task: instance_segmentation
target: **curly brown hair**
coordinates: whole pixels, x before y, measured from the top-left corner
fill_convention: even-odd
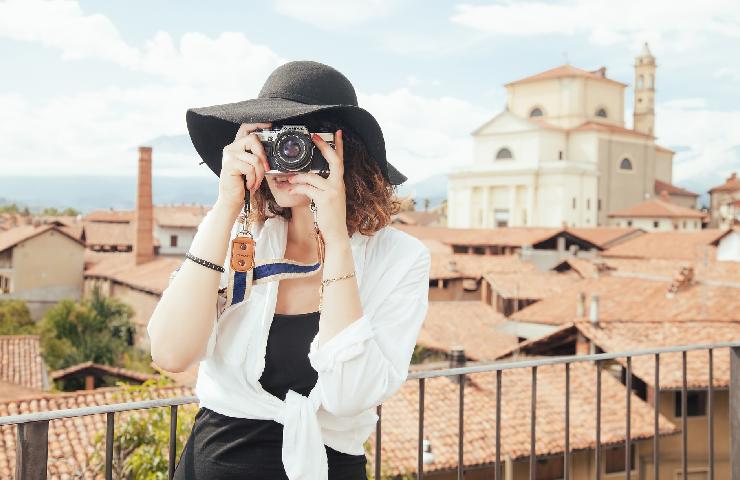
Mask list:
[[[306,125],[310,131],[325,131],[334,132],[341,128],[343,137],[344,175],[347,211],[346,216],[348,233],[351,237],[357,230],[364,235],[371,235],[391,223],[391,216],[399,212],[403,205],[397,197],[396,186],[391,184],[383,175],[377,164],[371,157],[363,141],[351,127],[331,113],[319,113],[283,121],[284,124],[297,123]],[[274,216],[280,216],[289,221],[292,215],[291,208],[278,206],[266,181],[263,182],[250,198],[250,222],[261,223]]]

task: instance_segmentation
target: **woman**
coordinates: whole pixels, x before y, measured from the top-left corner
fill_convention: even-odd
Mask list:
[[[219,197],[199,226],[186,260],[176,272],[147,324],[153,359],[162,369],[179,372],[199,360],[196,394],[201,404],[190,436],[176,468],[175,479],[366,479],[364,443],[376,426],[375,407],[394,394],[406,379],[415,342],[427,311],[430,253],[421,241],[390,226],[390,216],[399,210],[393,187],[407,179],[386,161],[382,132],[372,116],[358,106],[353,86],[339,71],[316,62],[290,62],[272,72],[257,99],[187,111],[188,129],[197,151],[219,178]],[[275,123],[306,125],[312,133],[321,129],[335,132],[335,148],[316,135],[312,140],[329,165],[329,175],[270,171],[267,155],[254,130],[272,127]],[[317,264],[319,268],[307,273],[275,275],[275,281],[255,281],[246,299],[236,302],[235,272],[231,271],[229,240],[237,235],[237,216],[244,205],[245,183],[250,195],[252,230],[258,263],[274,266]],[[319,227],[324,251],[317,247],[314,229]],[[215,292],[229,288],[230,305]]]

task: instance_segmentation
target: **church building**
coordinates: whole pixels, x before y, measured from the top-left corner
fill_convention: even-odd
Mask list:
[[[573,227],[605,226],[609,224],[609,213],[625,209],[660,194],[672,181],[672,162],[674,152],[654,143],[656,62],[646,43],[635,62],[634,113],[633,128],[626,128],[624,114],[624,96],[626,84],[607,77],[605,67],[590,72],[567,64],[506,84],[507,96],[506,109],[474,131],[474,162],[470,167],[448,174],[448,227],[491,228],[504,226]]]

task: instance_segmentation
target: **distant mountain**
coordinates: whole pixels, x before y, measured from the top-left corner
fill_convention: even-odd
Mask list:
[[[78,176],[62,177],[2,176],[0,179],[1,205],[15,202],[34,211],[47,207],[65,208],[72,207],[85,214],[96,209],[131,209],[135,208],[136,178],[132,176]],[[216,201],[218,190],[218,178],[209,171],[201,177],[178,177],[153,175],[153,199],[155,204],[172,204],[191,203],[210,205]],[[446,177],[436,176],[415,184],[399,186],[399,194],[404,195],[412,193],[417,200],[418,208],[423,208],[423,198],[430,198],[432,206],[438,205],[446,194]]]

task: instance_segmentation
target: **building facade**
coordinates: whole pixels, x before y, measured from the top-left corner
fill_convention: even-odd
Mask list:
[[[608,225],[608,214],[643,201],[656,195],[656,180],[671,184],[673,151],[655,144],[654,132],[655,61],[646,44],[635,63],[635,86],[634,129],[626,128],[624,116],[624,90],[627,85],[607,77],[605,67],[589,72],[567,64],[505,85],[507,92],[507,109],[474,131],[474,161],[471,167],[450,174],[448,185],[448,227],[491,228],[504,226],[589,227]]]

